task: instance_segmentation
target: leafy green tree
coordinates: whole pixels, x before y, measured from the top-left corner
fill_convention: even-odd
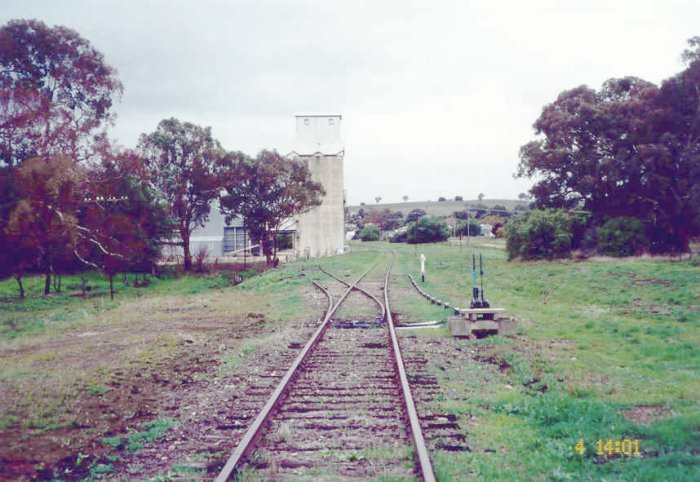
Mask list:
[[[377,225],[382,231],[388,231],[396,229],[403,224],[402,215],[400,212],[394,212],[388,209],[382,210],[371,210],[365,213],[363,220],[364,225],[369,223]]]
[[[89,42],[74,31],[63,26],[49,27],[39,20],[12,20],[0,29],[0,165],[14,166],[31,157],[67,155],[80,161],[90,156],[93,140],[114,118],[112,111],[114,101],[121,93],[122,87],[113,68],[106,64],[102,54],[94,49]]]
[[[426,215],[425,211],[417,208],[409,212],[407,216],[406,217],[406,223],[415,222],[422,217]]]
[[[453,212],[453,215],[456,219],[461,220],[465,220],[473,218],[473,214],[469,213],[466,209],[461,211],[457,211]]]
[[[485,217],[481,220],[484,224],[488,224],[492,226],[491,233],[498,237],[497,233],[498,233],[499,228],[505,226],[506,222],[506,218],[499,215],[493,214]]]
[[[645,222],[650,240],[651,251],[688,251],[690,239],[700,235],[700,37],[694,37],[688,41],[691,48],[683,52],[683,57],[688,64],[686,69],[661,84],[654,114],[656,139],[655,145],[639,145],[642,169],[645,174],[640,203],[646,216]],[[624,214],[639,217],[638,211]]]
[[[481,222],[472,218],[468,220],[462,220],[457,223],[456,229],[456,233],[461,236],[468,236],[472,237],[482,235]]]
[[[561,93],[555,102],[545,107],[534,128],[543,138],[529,143],[522,147],[520,153],[521,160],[518,176],[542,175],[542,179],[532,189],[537,207],[573,208],[582,205],[587,209],[600,214],[615,215],[626,211],[635,198],[624,193],[638,193],[642,181],[635,150],[635,143],[652,141],[649,129],[634,129],[648,116],[652,116],[653,106],[645,100],[658,94],[654,84],[633,77],[609,79],[599,92],[584,86]]]
[[[373,224],[368,224],[360,231],[359,238],[363,241],[376,241],[380,240],[381,236],[381,231],[379,227]]]
[[[7,225],[10,215],[16,204],[17,200],[17,190],[13,178],[13,172],[8,166],[0,167],[0,280],[12,276],[17,280],[21,299],[25,294],[22,282],[22,278],[26,269],[26,261],[30,258],[16,251],[17,246],[16,242],[10,240],[7,231]]]
[[[15,260],[15,276],[28,266],[35,266],[41,269],[45,275],[45,295],[50,294],[51,279],[57,265],[72,257],[79,238],[85,236],[85,228],[78,224],[78,211],[82,195],[82,185],[85,175],[84,169],[71,159],[63,156],[48,158],[34,158],[26,160],[14,172],[13,179],[17,187],[18,201],[9,214],[5,228],[6,243],[10,244],[20,257]]]
[[[243,216],[253,239],[259,240],[268,264],[276,260],[277,248],[275,237],[284,221],[292,217],[303,213],[320,204],[325,192],[321,184],[314,182],[306,162],[285,157],[275,151],[263,150],[253,160],[239,152],[226,154],[219,163],[219,171],[224,183],[225,194],[221,198],[221,209],[228,221],[238,215]]]
[[[443,241],[447,240],[450,234],[450,230],[445,221],[434,217],[422,217],[407,229],[407,242],[411,244],[430,243]]]
[[[8,167],[0,168],[0,200],[4,201],[0,203],[0,280],[12,276],[17,281],[20,298],[25,298],[25,292],[22,280],[25,273],[35,265],[35,255],[28,244],[20,242],[19,236],[11,235],[7,228],[10,216],[16,205],[18,196],[16,183],[14,181],[13,171]]]
[[[562,210],[546,209],[548,210],[533,210],[511,218],[506,226],[506,247],[509,259],[520,258],[524,260],[561,258],[568,257],[572,247],[573,234],[571,217]]]
[[[81,211],[80,221],[89,231],[89,235],[82,238],[75,253],[81,261],[102,271],[108,276],[110,287],[110,297],[114,297],[113,278],[120,271],[151,272],[160,256],[162,243],[171,237],[174,225],[168,214],[168,204],[158,200],[156,194],[147,182],[145,160],[132,151],[108,152],[103,153],[101,164],[89,171],[88,196]]]
[[[138,147],[141,155],[147,159],[147,166],[152,187],[170,206],[170,214],[176,224],[177,243],[183,250],[185,271],[190,271],[192,266],[192,255],[190,249],[190,238],[193,230],[204,225],[208,219],[212,201],[219,197],[222,182],[217,172],[217,164],[224,154],[218,141],[213,138],[210,127],[204,128],[194,124],[171,118],[160,122],[155,132],[141,135]]]
[[[645,226],[639,219],[630,217],[619,217],[608,220],[598,231],[599,237],[599,246],[601,253],[616,256],[629,256],[640,253],[647,245]]]
[[[563,92],[552,104],[546,106],[534,126],[540,138],[522,146],[518,176],[540,178],[531,191],[535,198],[535,205],[540,207],[583,208],[592,212],[598,224],[615,217],[636,217],[644,222],[653,251],[683,251],[688,249],[689,240],[700,233],[700,88],[700,38],[689,39],[690,48],[682,55],[687,64],[686,69],[662,83],[660,87],[635,77],[608,80],[599,91],[583,86]]]

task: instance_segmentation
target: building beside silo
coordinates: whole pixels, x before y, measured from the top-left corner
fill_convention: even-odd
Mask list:
[[[249,253],[253,241],[250,237],[243,218],[239,216],[227,223],[224,216],[220,211],[218,201],[213,201],[207,221],[203,226],[199,226],[194,229],[190,237],[190,253],[196,257],[202,249],[208,257],[234,256],[238,255],[243,256],[243,251],[247,249]],[[183,252],[181,246],[167,246],[162,252],[167,256],[182,256]]]
[[[321,204],[298,217],[295,241],[295,249],[297,256],[309,258],[341,254],[344,250],[345,233],[344,212],[344,177],[343,173],[344,157],[344,147],[341,137],[341,126],[342,116],[338,114],[297,114],[296,119],[296,137],[292,151],[286,157],[306,162],[314,180],[323,186],[325,193]]]
[[[325,191],[322,204],[297,217],[289,219],[284,222],[280,233],[292,237],[294,256],[305,258],[328,256],[344,252],[345,238],[343,166],[344,160],[344,147],[341,137],[341,115],[330,114],[301,114],[296,116],[296,136],[292,150],[286,157],[307,163],[313,179],[321,184]],[[190,240],[190,251],[195,257],[202,248],[210,257],[233,256],[244,256],[244,251],[257,253],[257,241],[250,238],[243,218],[237,217],[228,223],[219,208],[218,202],[214,200],[206,223],[192,232]],[[182,255],[182,248],[173,246],[165,250],[166,255]]]

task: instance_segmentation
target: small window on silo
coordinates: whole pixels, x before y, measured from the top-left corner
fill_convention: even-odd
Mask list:
[[[310,121],[308,118],[305,118],[304,121],[304,125],[309,125]]]

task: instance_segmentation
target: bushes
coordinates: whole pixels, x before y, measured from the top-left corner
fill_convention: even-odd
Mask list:
[[[362,230],[359,235],[359,238],[363,241],[378,241],[381,237],[381,232],[378,226],[371,224],[367,224]]]
[[[597,229],[589,215],[579,214],[571,215],[561,210],[550,210],[533,210],[512,218],[506,226],[507,251],[510,259],[519,257],[524,260],[539,259],[548,259],[568,257],[572,249],[580,249],[585,252],[595,252],[596,250],[602,254],[614,256],[627,256],[638,254],[649,245],[643,222],[637,218],[627,217],[611,218]]]
[[[460,235],[473,237],[476,236],[480,236],[482,233],[481,225],[479,221],[474,219],[471,219],[467,221],[462,221],[458,222],[457,226],[456,233]]]
[[[444,241],[449,237],[450,229],[444,221],[433,217],[422,217],[416,222],[407,227],[407,229],[398,232],[390,238],[390,242],[395,243],[402,242],[406,242],[410,244],[415,244]]]
[[[411,211],[410,211],[406,218],[406,222],[415,222],[419,219],[426,215],[425,211],[421,209],[415,209]]]
[[[406,230],[402,230],[400,231],[395,233],[389,237],[390,244],[391,243],[406,243],[408,238],[408,231]]]
[[[423,217],[406,231],[406,241],[410,244],[416,244],[434,242],[444,241],[449,238],[450,230],[445,222],[434,217]]]
[[[613,256],[628,256],[640,253],[647,245],[647,241],[644,224],[639,219],[631,217],[619,217],[608,220],[598,231],[599,239],[599,249],[601,253]]]
[[[573,238],[572,225],[573,225],[571,217],[561,210],[542,210],[530,211],[518,216],[512,217],[506,227],[506,246],[509,260],[519,257],[524,260],[541,259],[550,259],[568,257],[571,250]]]

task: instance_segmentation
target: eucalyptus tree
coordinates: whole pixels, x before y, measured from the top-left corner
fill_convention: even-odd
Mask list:
[[[17,165],[27,158],[51,155],[68,155],[75,160],[83,160],[90,156],[94,140],[114,118],[112,107],[123,90],[115,70],[106,63],[102,54],[76,32],[64,26],[50,27],[38,20],[12,20],[0,29],[0,167]]]
[[[212,137],[210,126],[205,128],[188,122],[182,122],[174,118],[161,120],[153,134],[141,134],[138,149],[145,158],[152,186],[168,204],[170,213],[176,225],[173,243],[182,248],[184,256],[184,270],[189,271],[192,265],[192,256],[190,250],[190,237],[195,228],[203,226],[208,220],[212,202],[220,196],[221,180],[217,174],[217,164],[224,153],[218,141]]]
[[[225,191],[221,199],[221,209],[229,221],[236,216],[243,216],[247,227],[254,239],[258,240],[262,247],[268,264],[276,260],[277,251],[276,236],[282,224],[292,217],[303,213],[320,204],[325,192],[321,184],[314,182],[306,162],[284,157],[275,151],[263,150],[253,159],[239,152],[230,153],[221,160],[220,167]]]
[[[80,222],[85,228],[75,251],[76,257],[85,264],[95,268],[107,275],[110,286],[110,296],[114,298],[113,279],[118,272],[152,272],[161,254],[162,244],[172,235],[173,223],[168,214],[168,206],[156,194],[148,182],[148,172],[145,165],[146,161],[134,151],[107,148],[101,155],[101,162],[90,169],[86,186],[86,194],[80,214]]]
[[[660,87],[636,77],[613,78],[605,82],[599,91],[583,86],[562,92],[555,101],[545,107],[534,125],[538,138],[521,147],[517,176],[539,178],[531,190],[536,208],[582,208],[592,212],[596,223],[601,225],[611,218],[632,217],[643,220],[652,251],[682,251],[688,249],[689,240],[700,232],[700,38],[689,39],[690,48],[682,54],[687,66],[683,71],[662,82]]]

